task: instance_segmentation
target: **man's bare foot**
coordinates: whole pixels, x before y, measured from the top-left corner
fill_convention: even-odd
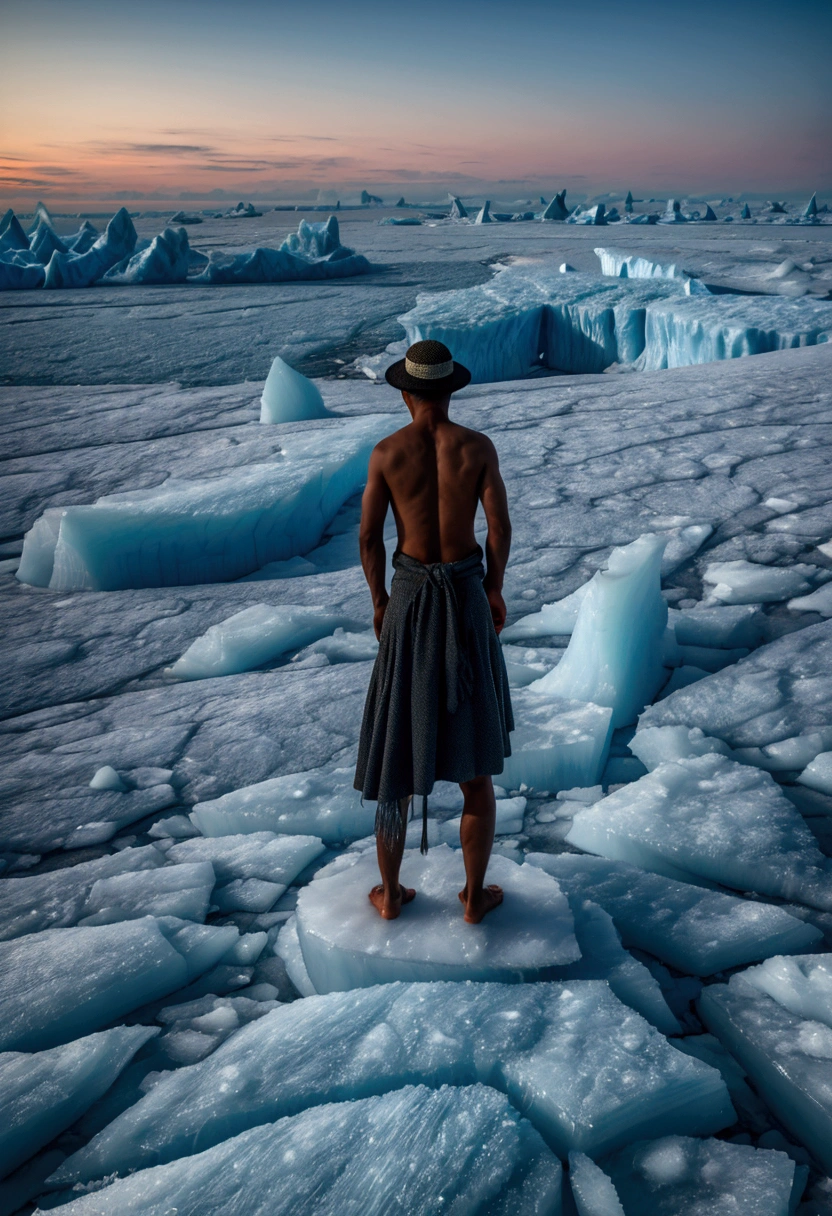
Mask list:
[[[491,911],[503,902],[503,889],[494,883],[483,888],[480,897],[469,901],[467,893],[467,886],[458,893],[460,901],[465,905],[464,921],[468,924],[479,924],[487,913]]]
[[[394,919],[398,917],[402,906],[412,901],[416,893],[415,889],[406,888],[400,885],[398,898],[386,899],[382,885],[378,885],[371,890],[368,897],[370,901],[384,919]]]

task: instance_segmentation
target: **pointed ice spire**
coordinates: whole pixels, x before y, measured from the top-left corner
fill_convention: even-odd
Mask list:
[[[750,209],[748,203],[745,203],[741,211],[741,219],[748,219],[752,218]]]
[[[569,211],[565,204],[566,189],[563,189],[560,193],[556,194],[544,211],[541,218],[544,220],[566,220],[569,214]]]
[[[704,217],[703,217],[705,221],[716,221],[717,217],[710,204],[706,204],[706,211]]]
[[[467,210],[464,206],[459,198],[455,196],[451,196],[451,205],[449,213],[449,218],[460,219],[467,218],[468,214]]]
[[[815,193],[814,192],[803,214],[804,218],[809,219],[813,218],[818,214],[818,210]]]
[[[677,200],[669,199],[664,213],[659,220],[660,223],[675,223],[686,222],[685,217],[681,212],[681,203]]]
[[[0,222],[0,251],[22,250],[29,248],[29,240],[22,226],[13,211],[9,209]]]
[[[404,196],[401,196],[395,205],[398,208],[402,208],[407,205]]]
[[[313,382],[294,369],[279,356],[274,359],[266,381],[261,399],[261,423],[277,423],[301,421],[325,417],[329,414],[319,390]]]
[[[628,191],[625,201],[625,211],[628,213],[632,213],[633,209],[633,197],[631,191]]]
[[[486,200],[483,206],[473,222],[477,225],[493,222],[490,212],[490,200]]]
[[[54,221],[52,216],[45,204],[41,201],[38,201],[33,216],[33,222],[29,229],[30,236],[42,223],[54,230]]]
[[[68,253],[68,248],[49,225],[41,223],[32,235],[30,242],[30,249],[40,262],[47,266],[54,252]]]

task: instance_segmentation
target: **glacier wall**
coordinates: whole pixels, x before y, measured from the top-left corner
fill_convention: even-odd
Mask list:
[[[684,279],[667,274],[662,277],[604,279],[578,273],[561,276],[552,264],[502,267],[491,281],[471,288],[418,296],[415,307],[398,318],[410,343],[429,338],[444,342],[471,372],[474,384],[522,378],[543,368],[574,374],[595,374],[615,363],[633,365],[639,370],[669,368],[828,342],[832,333],[832,303],[821,300],[700,294],[686,295]]]
[[[23,582],[56,590],[111,590],[227,581],[244,576],[271,561],[287,559],[313,549],[342,504],[364,484],[371,448],[401,422],[399,416],[379,415],[362,419],[341,420],[286,439],[282,460],[239,468],[212,480],[167,482],[155,488],[107,496],[93,504],[47,509],[26,534],[17,578]]]
[[[601,247],[596,247],[594,251],[601,263],[601,273],[605,276],[629,278],[671,280],[684,277],[684,273],[679,270],[675,263],[663,265],[650,259],[618,250]]]

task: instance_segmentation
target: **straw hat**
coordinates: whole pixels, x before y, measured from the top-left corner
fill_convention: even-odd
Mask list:
[[[454,392],[466,386],[471,380],[470,370],[453,360],[451,353],[444,344],[434,340],[424,340],[411,345],[404,358],[391,365],[386,372],[386,380],[393,387],[424,397],[437,397]]]

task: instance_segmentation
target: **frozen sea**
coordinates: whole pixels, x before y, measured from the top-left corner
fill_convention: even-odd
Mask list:
[[[0,293],[0,615],[0,1035],[0,1212],[184,1212],[271,1211],[441,1211],[440,1194],[462,1212],[832,1214],[832,340],[832,225],[755,221],[603,226],[538,223],[382,225],[372,209],[340,214],[341,241],[370,259],[371,273],[331,281],[232,285],[109,286]],[[603,374],[570,374],[542,362],[523,378],[474,383],[454,398],[453,417],[490,435],[498,448],[514,525],[504,648],[518,716],[516,751],[499,794],[495,871],[510,896],[481,930],[457,925],[443,890],[456,879],[460,794],[436,787],[428,859],[407,855],[424,901],[386,933],[366,921],[372,815],[351,788],[357,733],[375,646],[357,542],[361,485],[371,444],[407,419],[402,400],[378,378],[408,312],[461,325],[473,351],[527,331],[534,307],[562,319],[568,293],[588,299],[582,339],[596,346],[640,317],[679,315],[673,341],[727,357],[648,371],[614,361]],[[300,216],[270,211],[258,218],[206,220],[188,231],[193,248],[237,253],[282,242]],[[315,381],[328,413],[304,421],[260,423],[262,385],[276,356]],[[599,246],[679,273],[649,284],[602,277]],[[137,218],[139,238],[156,236],[165,217]],[[683,335],[729,333],[715,347]],[[594,300],[620,287],[608,314]]]

